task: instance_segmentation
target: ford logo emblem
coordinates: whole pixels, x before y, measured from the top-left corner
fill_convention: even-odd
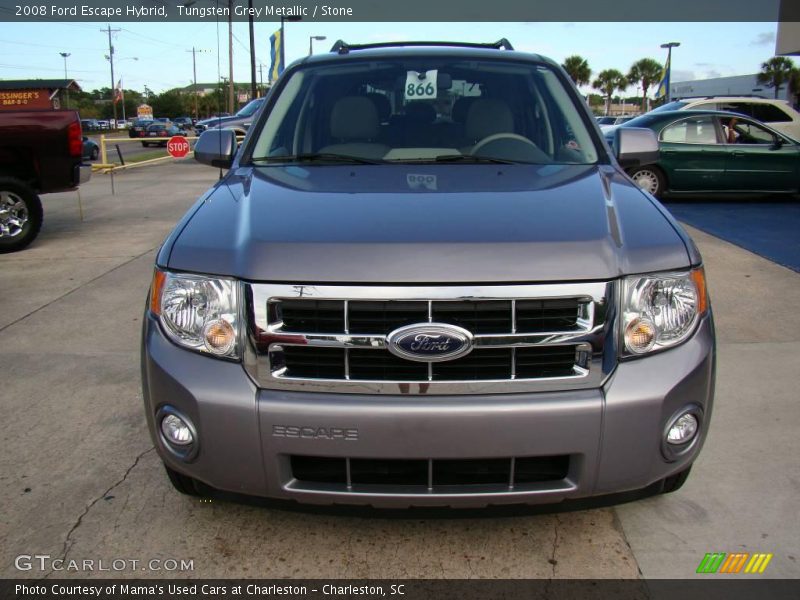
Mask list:
[[[387,336],[388,350],[393,354],[404,359],[421,362],[435,362],[451,360],[464,356],[472,350],[473,342],[472,334],[467,330],[457,326],[439,323],[427,323],[406,326],[395,330]]]

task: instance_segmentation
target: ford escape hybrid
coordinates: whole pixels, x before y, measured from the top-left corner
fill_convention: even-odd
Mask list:
[[[714,388],[714,331],[701,258],[690,238],[657,201],[630,182],[621,168],[656,160],[658,144],[650,130],[620,128],[610,152],[581,97],[560,67],[540,56],[515,52],[504,39],[496,44],[398,43],[355,46],[337,42],[330,54],[306,57],[287,68],[256,117],[239,149],[232,130],[208,130],[198,141],[195,158],[228,171],[187,213],[158,252],[144,323],[142,365],[144,403],[150,431],[174,487],[189,494],[216,490],[320,504],[460,507],[518,503],[550,503],[633,490],[672,491],[683,483],[707,433]]]

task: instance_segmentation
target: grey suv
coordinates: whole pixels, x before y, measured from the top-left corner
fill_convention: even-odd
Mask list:
[[[655,199],[630,182],[621,167],[653,162],[658,145],[650,130],[620,128],[611,153],[581,97],[561,67],[540,56],[515,52],[504,39],[496,44],[393,43],[353,46],[338,41],[330,54],[310,56],[291,65],[278,81],[239,149],[232,130],[209,130],[197,141],[197,160],[229,171],[184,216],[158,252],[143,328],[142,369],[145,410],[151,434],[174,486],[193,495],[213,489],[318,504],[464,507],[519,503],[550,503],[635,490],[673,491],[682,485],[705,440],[712,408],[715,356],[714,329],[701,258],[689,236]]]

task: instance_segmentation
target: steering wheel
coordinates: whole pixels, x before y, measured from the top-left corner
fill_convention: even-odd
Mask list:
[[[481,140],[472,148],[471,153],[477,156],[490,156],[494,158],[507,160],[512,162],[548,164],[552,162],[552,158],[540,149],[536,144],[526,137],[512,133],[498,133],[486,137]]]
[[[527,145],[531,146],[537,150],[540,150],[533,142],[524,136],[512,133],[496,133],[486,137],[477,142],[470,152],[473,154],[477,154],[479,150],[489,144],[502,139],[512,140],[525,143]]]

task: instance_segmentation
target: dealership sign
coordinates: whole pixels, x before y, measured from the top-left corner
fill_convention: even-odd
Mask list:
[[[49,95],[45,89],[20,89],[18,90],[8,90],[0,91],[0,109],[6,110],[23,109],[49,109],[53,107]]]

